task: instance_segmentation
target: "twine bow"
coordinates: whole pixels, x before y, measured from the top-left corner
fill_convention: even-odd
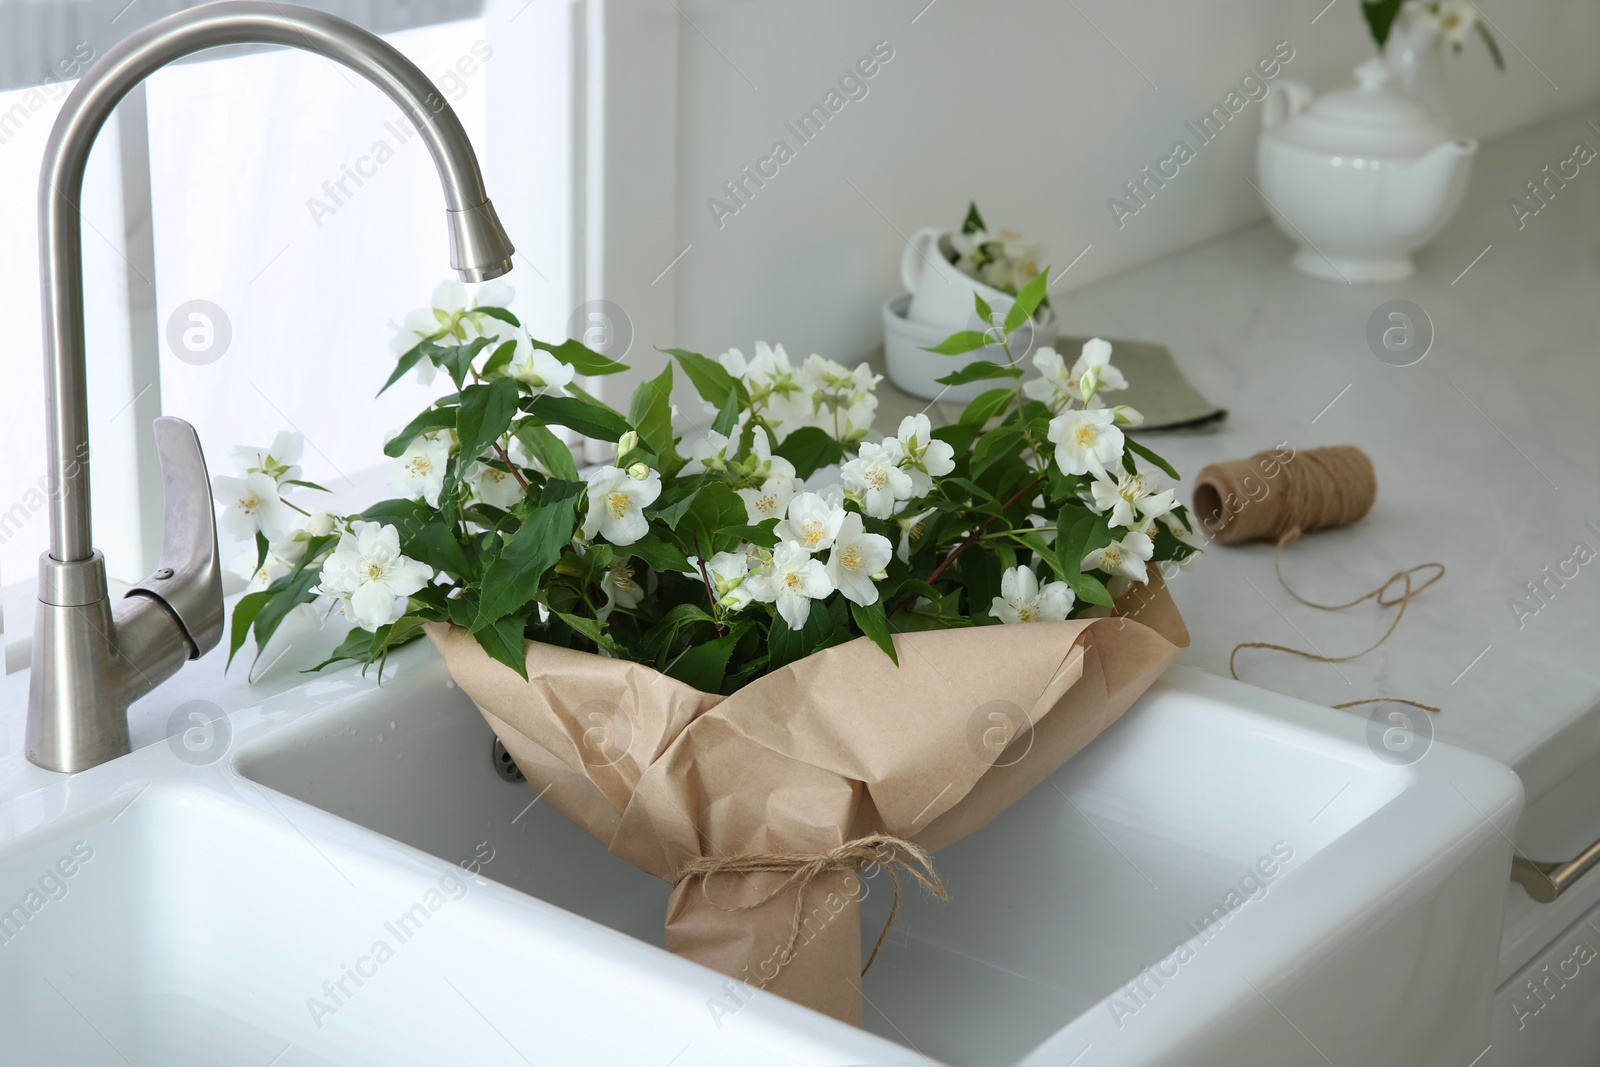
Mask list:
[[[889,834],[873,834],[849,841],[825,852],[810,853],[778,852],[753,852],[723,857],[699,857],[688,862],[679,870],[677,883],[698,877],[703,898],[713,907],[731,913],[753,910],[794,889],[797,899],[784,955],[790,957],[800,934],[807,890],[818,877],[828,873],[853,870],[864,864],[876,864],[890,873],[894,895],[891,910],[861,975],[871,968],[897,915],[901,891],[899,871],[907,873],[939,900],[950,899],[941,879],[934,871],[929,854],[918,845]],[[741,905],[724,905],[710,898],[709,885],[712,876],[727,874],[747,875],[757,873],[780,873],[788,876],[757,900]]]

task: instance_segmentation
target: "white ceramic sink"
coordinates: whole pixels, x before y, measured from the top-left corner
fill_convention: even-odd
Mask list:
[[[1483,1015],[1493,988],[1500,915],[1522,789],[1509,769],[1441,744],[1410,766],[1380,758],[1366,720],[1176,667],[1118,725],[988,828],[935,857],[953,901],[908,900],[882,957],[864,981],[868,1035],[761,995],[729,1018],[721,977],[658,950],[668,886],[618,859],[491,765],[492,733],[427,648],[403,652],[382,690],[355,692],[241,747],[236,772],[281,794],[283,808],[304,811],[291,797],[451,863],[489,849],[482,875],[538,900],[496,929],[510,957],[513,923],[581,932],[584,948],[650,971],[661,995],[693,1005],[674,1020],[693,1050],[776,1035],[802,1017],[811,1044],[798,1063],[1083,1064],[1466,1065],[1483,1050]],[[537,963],[502,981],[471,978],[507,998],[545,996]],[[298,868],[325,890],[349,892],[303,847]],[[868,930],[881,920],[889,894],[876,886],[865,907]],[[540,1057],[537,1062],[644,1063],[626,1056]],[[471,900],[453,912],[477,935]],[[635,1000],[612,993],[609,1002],[633,1013]],[[526,899],[483,892],[484,901]]]

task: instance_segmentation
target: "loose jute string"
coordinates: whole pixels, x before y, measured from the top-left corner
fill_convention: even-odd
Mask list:
[[[827,873],[853,870],[864,864],[877,864],[889,872],[893,887],[893,901],[889,915],[861,974],[871,968],[897,916],[901,889],[897,868],[912,876],[938,899],[948,900],[948,893],[932,866],[931,857],[924,849],[897,836],[874,834],[855,839],[827,851],[815,853],[753,852],[723,857],[699,857],[688,862],[679,870],[677,882],[699,877],[702,897],[713,907],[729,913],[748,911],[763,906],[792,889],[796,893],[796,904],[784,957],[790,956],[798,940],[805,911],[805,896],[813,881]],[[740,905],[723,905],[710,897],[709,884],[714,875],[745,874],[780,873],[788,876],[759,899]]]
[[[1274,541],[1274,572],[1281,587],[1299,603],[1318,610],[1341,611],[1375,599],[1380,607],[1399,607],[1385,632],[1369,647],[1349,655],[1332,656],[1269,642],[1242,642],[1230,654],[1230,673],[1238,680],[1237,656],[1243,649],[1266,649],[1332,665],[1357,659],[1381,647],[1397,629],[1411,600],[1446,574],[1443,563],[1424,563],[1394,574],[1378,587],[1346,603],[1324,604],[1310,600],[1289,586],[1281,571],[1283,549],[1304,532],[1352,524],[1368,514],[1376,499],[1376,476],[1369,458],[1352,446],[1337,446],[1295,453],[1283,449],[1259,453],[1247,460],[1210,465],[1200,473],[1195,493],[1195,512],[1213,539],[1226,543],[1247,540]],[[1339,709],[1379,703],[1400,703],[1437,713],[1441,708],[1405,698],[1379,697],[1334,704]],[[1416,582],[1425,571],[1430,576]]]

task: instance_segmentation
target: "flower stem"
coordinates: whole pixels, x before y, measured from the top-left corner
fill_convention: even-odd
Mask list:
[[[990,516],[981,527],[971,533],[947,555],[928,577],[927,584],[932,585],[968,547],[984,536],[988,529],[1000,516]],[[1041,475],[1029,481],[1002,505],[1002,513],[1030,494],[1045,480]],[[914,598],[908,595],[889,612],[890,617],[908,605]]]
[[[714,592],[698,538],[696,533],[693,537],[696,553],[696,560],[708,597],[708,602],[714,617],[717,612],[717,605]],[[714,626],[718,637],[724,636],[724,630],[720,622],[714,621]]]

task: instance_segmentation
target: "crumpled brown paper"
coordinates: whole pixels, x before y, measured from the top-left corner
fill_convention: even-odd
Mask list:
[[[804,891],[805,920],[794,938],[795,894],[789,891],[750,911],[727,910],[760,899],[784,877],[770,872],[678,881],[678,870],[691,858],[771,851],[820,852],[871,833],[888,833],[935,850],[983,827],[1112,724],[1176,657],[1189,636],[1155,568],[1149,580],[1119,601],[1117,617],[898,634],[899,668],[865,637],[811,655],[724,696],[703,693],[643,665],[529,641],[525,649],[529,682],[487,656],[464,629],[437,624],[427,628],[459,686],[469,695],[538,793],[621,857],[675,885],[666,916],[666,946],[675,953],[848,1022],[860,1024],[860,876],[851,871],[823,874]]]

